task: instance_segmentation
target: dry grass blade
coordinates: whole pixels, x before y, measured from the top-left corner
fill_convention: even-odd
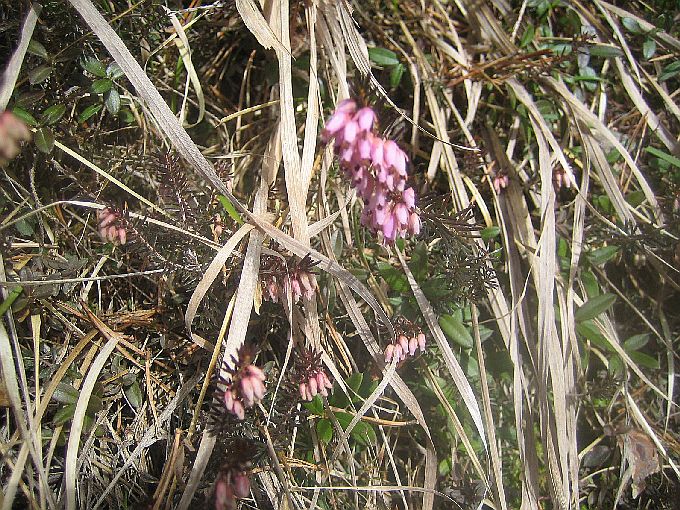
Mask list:
[[[65,484],[65,506],[67,510],[73,510],[77,508],[76,503],[77,480],[78,474],[76,468],[83,424],[89,401],[100,374],[109,357],[122,339],[122,335],[113,331],[85,306],[85,312],[92,323],[107,341],[93,362],[86,376],[80,391],[73,417],[67,450],[64,472]]]
[[[11,96],[14,90],[16,82],[18,76],[36,24],[42,8],[40,4],[32,4],[24,20],[17,46],[8,62],[2,77],[0,88],[0,111],[4,111]]]
[[[402,252],[397,249],[396,251],[407,279],[416,298],[418,305],[432,335],[440,349],[449,372],[473,420],[480,438],[486,448],[488,448],[486,435],[479,405],[471,386],[465,375],[441,329],[432,308],[410,270]]]

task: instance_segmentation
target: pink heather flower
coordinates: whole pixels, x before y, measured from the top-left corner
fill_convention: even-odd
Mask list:
[[[408,157],[395,141],[382,139],[373,133],[377,118],[374,110],[368,106],[357,110],[356,101],[348,100],[340,103],[329,119],[322,134],[323,142],[328,142],[331,138],[335,138],[334,150],[339,160],[340,168],[364,202],[365,206],[361,219],[362,224],[375,233],[381,232],[384,243],[391,244],[399,237],[404,238],[409,234],[414,235],[420,232],[420,220],[415,207],[415,190],[406,186]]]
[[[373,109],[368,107],[364,107],[357,112],[355,118],[361,132],[369,132],[371,131],[376,118],[376,115]]]
[[[496,194],[500,194],[502,189],[506,189],[509,183],[509,179],[507,174],[497,174],[493,179],[492,183]]]
[[[111,207],[107,207],[97,212],[98,228],[99,235],[104,241],[124,245],[127,241],[127,234],[126,227],[127,223],[121,211],[116,208]]]
[[[384,354],[386,363],[394,362],[397,363],[403,361],[410,356],[414,356],[418,348],[422,352],[425,350],[426,340],[424,333],[414,324],[403,317],[398,317],[395,322],[397,334],[391,343],[386,346]]]
[[[300,395],[303,400],[310,401],[318,394],[325,396],[328,396],[328,390],[334,386],[324,371],[320,369],[317,372],[310,374],[307,380],[299,384],[299,389]]]
[[[333,384],[321,365],[321,353],[306,349],[302,349],[297,355],[295,359],[294,380],[296,383],[302,400],[310,401],[318,394],[324,396],[328,396],[328,390],[332,389]]]
[[[222,472],[216,482],[214,492],[215,510],[232,510],[236,508],[236,498],[246,498],[250,493],[250,480],[247,472],[237,467],[231,467]]]
[[[263,298],[275,302],[285,293],[287,288],[290,287],[293,301],[297,302],[302,298],[309,300],[314,298],[318,286],[312,269],[315,265],[308,256],[296,262],[294,258],[285,259],[275,256],[263,256],[262,261],[261,275],[262,277],[261,284],[263,291]]]
[[[266,391],[264,384],[266,377],[262,370],[254,365],[250,364],[251,355],[248,349],[244,347],[239,350],[238,358],[235,362],[235,367],[227,370],[232,374],[231,380],[228,382],[223,381],[225,388],[222,394],[222,401],[227,411],[236,416],[239,420],[243,420],[245,416],[245,409],[253,406],[262,399]]]
[[[13,159],[20,153],[20,145],[22,141],[29,141],[31,138],[31,132],[21,120],[10,111],[3,111],[0,115],[0,164],[4,164],[9,160]]]

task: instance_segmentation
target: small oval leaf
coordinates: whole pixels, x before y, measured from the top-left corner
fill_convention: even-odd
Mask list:
[[[53,125],[61,119],[64,114],[66,110],[66,106],[62,104],[57,104],[49,107],[43,112],[41,116],[41,120],[44,125]]]
[[[46,65],[41,65],[31,70],[29,74],[29,81],[31,85],[35,85],[41,83],[49,78],[53,70],[52,66]]]
[[[93,75],[98,77],[103,78],[107,76],[107,71],[105,65],[96,58],[94,57],[85,57],[80,60],[80,65],[88,72]]]
[[[117,115],[120,109],[121,99],[120,101],[120,96],[116,88],[113,88],[105,94],[105,104],[108,111],[113,115]]]
[[[108,92],[112,87],[113,83],[110,79],[106,78],[102,78],[93,82],[91,88],[92,92],[98,94]]]
[[[442,330],[447,337],[465,349],[472,349],[474,342],[472,337],[460,318],[450,315],[442,315],[439,319],[439,324]]]
[[[400,63],[396,54],[392,51],[385,48],[378,47],[368,48],[368,50],[370,61],[377,65],[384,66],[394,66]]]
[[[34,141],[37,148],[43,153],[48,154],[53,150],[54,144],[54,136],[52,132],[49,128],[44,127],[37,130],[34,136]]]
[[[87,107],[78,117],[78,121],[82,123],[86,121],[99,112],[103,107],[101,103],[99,104],[94,104]]]
[[[614,294],[606,293],[592,298],[587,301],[575,312],[574,317],[577,322],[581,322],[595,318],[607,310],[613,305],[617,298]]]
[[[43,59],[48,59],[48,53],[45,47],[39,42],[33,39],[32,38],[28,45],[27,52]]]

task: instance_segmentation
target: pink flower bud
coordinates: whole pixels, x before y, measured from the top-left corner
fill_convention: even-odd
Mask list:
[[[346,113],[342,112],[335,112],[329,119],[325,127],[322,131],[322,140],[326,143],[334,136],[343,129],[350,120],[351,117]]]
[[[242,378],[240,382],[240,386],[239,391],[242,398],[243,402],[246,407],[251,407],[254,403],[254,390],[252,381],[248,376]]]
[[[374,137],[372,141],[371,157],[372,163],[375,167],[379,167],[386,166],[384,160],[384,141],[378,137]]]
[[[126,229],[123,227],[119,227],[118,230],[118,238],[121,245],[125,245],[126,244],[127,236]]]
[[[252,378],[251,380],[253,388],[254,396],[257,400],[261,400],[263,397],[265,393],[265,387],[263,383],[259,380],[255,378]]]
[[[250,481],[246,473],[242,472],[238,472],[238,473],[234,475],[233,480],[234,492],[237,497],[242,498],[247,498],[250,492]]]
[[[348,114],[355,114],[357,106],[355,101],[350,98],[349,99],[345,99],[336,104],[336,112],[340,112]]]
[[[226,510],[234,507],[234,492],[232,486],[225,479],[219,479],[216,484],[215,489],[215,510]]]
[[[421,227],[421,222],[419,217],[417,213],[416,212],[412,212],[409,218],[409,230],[413,235],[417,235],[420,233]]]
[[[346,124],[344,128],[342,137],[343,139],[343,143],[348,144],[353,144],[356,140],[359,128],[356,122],[351,121]]]
[[[386,347],[385,352],[385,360],[386,364],[391,362],[394,355],[394,348],[395,348],[394,344],[390,344]]]
[[[368,107],[364,107],[356,113],[355,118],[360,130],[367,132],[371,130],[373,126],[375,119],[375,113],[372,109]]]
[[[415,192],[413,188],[408,188],[403,191],[402,195],[402,199],[407,208],[411,209],[415,207]]]
[[[254,365],[248,365],[247,369],[246,369],[248,374],[258,379],[263,382],[267,379],[263,371],[258,367]]]
[[[316,379],[313,377],[311,378],[310,378],[308,382],[309,392],[312,397],[316,396],[318,392],[318,387]]]
[[[306,401],[310,401],[312,400],[311,396],[310,396],[307,388],[307,384],[303,382],[304,383],[300,383],[299,387],[299,391],[302,399]]]
[[[407,208],[405,204],[399,203],[395,208],[395,216],[400,226],[404,226],[408,224],[409,217],[409,213]]]
[[[422,332],[417,335],[418,344],[421,351],[422,353],[425,349],[426,343],[426,339],[425,335]]]
[[[384,222],[382,226],[382,231],[386,241],[393,242],[396,238],[395,220],[393,215],[391,213],[386,215]]]
[[[397,339],[399,344],[404,352],[408,352],[409,348],[408,338],[404,335],[399,335],[398,339]]]
[[[412,356],[414,355],[418,347],[418,342],[417,337],[413,337],[409,339],[409,355]]]
[[[394,359],[398,362],[404,359],[405,357],[404,352],[401,345],[400,344],[396,344],[395,346],[394,344]]]
[[[243,405],[240,401],[236,400],[235,400],[233,404],[233,412],[239,420],[243,420],[245,416],[245,410]]]
[[[224,392],[223,399],[225,407],[230,413],[233,409],[234,400],[233,395],[231,389],[226,389]]]

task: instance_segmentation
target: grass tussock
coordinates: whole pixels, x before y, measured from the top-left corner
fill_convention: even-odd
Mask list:
[[[0,52],[8,56],[0,85],[0,176],[0,508],[15,508],[276,508],[676,509],[680,486],[676,372],[679,332],[680,238],[680,35],[676,2],[546,1],[259,2],[174,3],[73,0],[17,6],[0,1]]]

